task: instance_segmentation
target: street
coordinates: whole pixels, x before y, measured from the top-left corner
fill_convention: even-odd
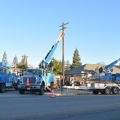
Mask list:
[[[45,95],[41,96],[36,93],[27,93],[23,95],[21,95],[17,92],[19,91],[8,91],[4,93],[1,93],[0,96],[0,119],[3,120],[27,120],[25,119],[34,120],[38,120],[42,119],[47,120],[65,120],[79,120],[77,119],[86,120],[108,120],[106,119],[113,120],[119,120],[120,118],[119,114],[120,112],[120,95],[98,95],[88,94],[84,94],[73,96],[56,96],[55,98],[51,98],[49,92],[45,92]]]

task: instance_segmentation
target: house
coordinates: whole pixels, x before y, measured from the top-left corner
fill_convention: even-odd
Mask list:
[[[81,66],[80,67],[69,70],[65,72],[65,76],[68,77],[75,77],[73,78],[77,77],[84,78],[92,76],[95,76],[96,73],[101,66],[104,66],[100,64],[85,64]],[[120,73],[120,66],[115,66],[111,69],[113,69],[112,72],[113,74]]]

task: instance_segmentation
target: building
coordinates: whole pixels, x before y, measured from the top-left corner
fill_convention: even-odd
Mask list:
[[[87,64],[80,66],[80,67],[69,70],[65,72],[65,76],[68,77],[75,77],[73,78],[77,77],[84,78],[92,76],[95,76],[96,73],[101,66],[104,66],[100,64]],[[111,69],[113,69],[112,72],[113,74],[120,73],[120,66],[115,66]]]

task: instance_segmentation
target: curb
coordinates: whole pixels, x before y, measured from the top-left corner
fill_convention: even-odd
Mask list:
[[[69,95],[65,94],[55,94],[55,96],[77,96],[77,94],[67,94]]]

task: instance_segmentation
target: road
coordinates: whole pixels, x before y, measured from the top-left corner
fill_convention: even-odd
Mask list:
[[[120,118],[120,114],[119,116],[120,110],[120,95],[91,95],[93,94],[88,95],[88,94],[73,96],[57,96],[54,98],[50,98],[50,93],[45,93],[45,95],[41,96],[37,94],[31,93],[27,93],[23,95],[21,95],[17,92],[19,91],[8,91],[5,93],[1,93],[0,96],[0,119],[3,120],[27,120],[25,119],[34,120],[42,120],[40,119],[49,120],[80,120],[78,119],[85,120],[119,120]]]

